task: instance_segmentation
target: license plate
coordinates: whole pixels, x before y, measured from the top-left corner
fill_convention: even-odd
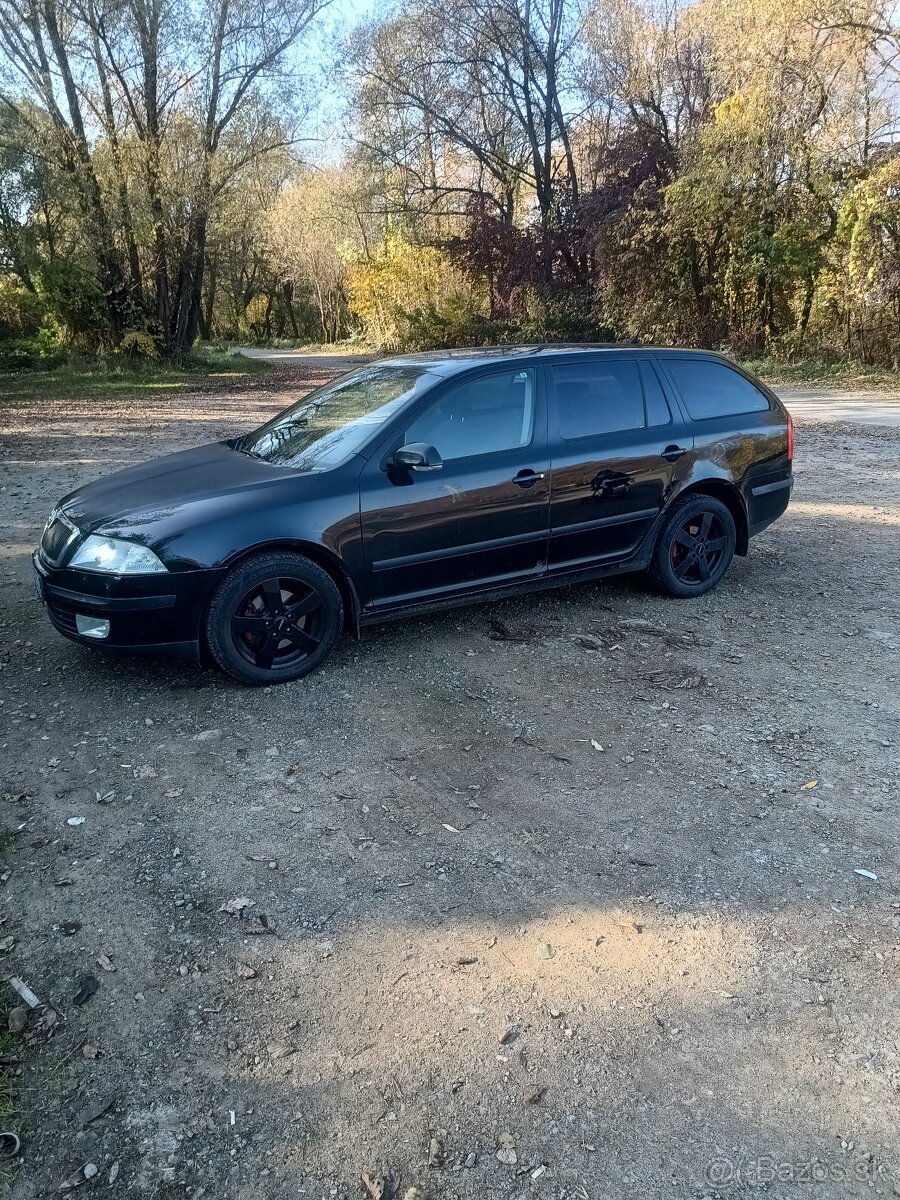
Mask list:
[[[43,605],[46,601],[45,586],[45,582],[43,577],[38,570],[34,567],[34,574],[35,590],[38,599]]]

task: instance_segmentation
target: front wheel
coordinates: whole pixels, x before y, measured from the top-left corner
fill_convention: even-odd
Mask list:
[[[686,598],[702,595],[717,586],[726,573],[734,555],[736,540],[735,522],[730,511],[722,502],[708,495],[692,495],[675,504],[658,538],[650,568],[651,577],[659,590],[671,596]]]
[[[343,626],[343,606],[340,592],[331,577],[320,566],[294,552],[262,554],[239,565],[220,583],[212,597],[206,623],[207,640],[212,657],[224,671],[244,684],[259,686],[299,679],[316,669],[333,649]]]

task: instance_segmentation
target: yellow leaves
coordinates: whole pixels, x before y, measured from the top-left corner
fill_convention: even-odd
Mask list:
[[[396,348],[404,343],[404,315],[425,310],[454,311],[466,306],[470,312],[479,306],[471,282],[455,268],[446,254],[433,247],[412,245],[397,233],[388,233],[384,242],[369,258],[350,264],[347,273],[347,289],[350,310],[360,319],[370,340],[385,348]]]
[[[896,243],[888,231],[895,229],[900,221],[900,161],[894,159],[874,170],[868,178],[858,183],[844,200],[839,220],[839,232],[849,242],[848,268],[851,281],[862,297],[872,288],[891,278],[896,264]]]
[[[248,303],[246,307],[246,317],[248,322],[251,327],[260,327],[264,324],[269,302],[267,297],[261,294],[253,297]]]
[[[129,357],[152,359],[158,357],[158,347],[153,337],[145,331],[133,330],[124,333],[119,346],[119,351]]]

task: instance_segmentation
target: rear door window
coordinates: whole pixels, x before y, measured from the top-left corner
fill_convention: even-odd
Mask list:
[[[555,395],[559,433],[564,440],[575,440],[646,428],[646,420],[643,389],[637,360],[617,360],[603,362],[587,361],[552,364],[550,371]]]
[[[709,360],[674,357],[662,360],[673,378],[691,418],[697,420],[768,410],[770,406],[768,398],[746,378],[725,364]]]

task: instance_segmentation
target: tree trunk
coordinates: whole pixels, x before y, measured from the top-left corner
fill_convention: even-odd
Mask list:
[[[801,358],[805,342],[812,309],[816,283],[814,275],[809,275],[806,281],[804,298],[798,330],[798,335],[794,357]]]
[[[293,337],[296,341],[300,339],[300,335],[293,303],[293,285],[290,281],[286,281],[283,285],[283,295],[288,317],[292,330]]]

